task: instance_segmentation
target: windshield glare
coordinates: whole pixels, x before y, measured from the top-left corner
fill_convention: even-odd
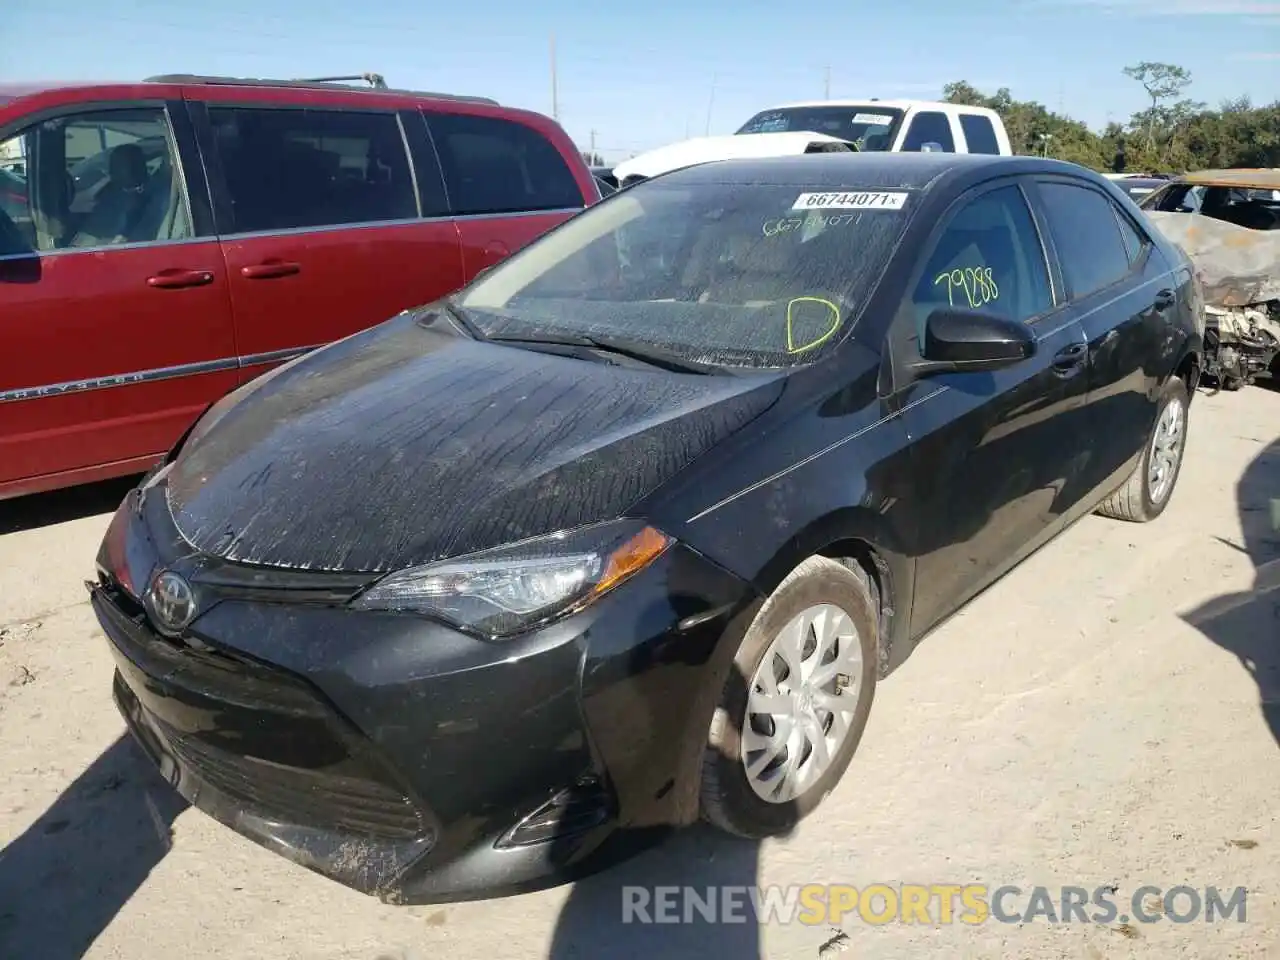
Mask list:
[[[846,338],[882,271],[911,209],[907,190],[867,190],[822,194],[804,186],[717,184],[680,185],[654,181],[634,186],[588,209],[501,264],[458,297],[457,303],[484,335],[501,337],[582,336],[646,343],[691,359],[725,366],[778,367],[813,362]]]
[[[758,113],[736,132],[742,134],[801,131],[821,133],[856,143],[862,152],[886,151],[890,149],[897,125],[902,116],[902,110],[886,108],[873,103],[859,106],[829,106],[774,109]]]

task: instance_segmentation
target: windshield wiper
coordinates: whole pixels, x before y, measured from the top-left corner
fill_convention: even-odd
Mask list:
[[[714,365],[691,360],[646,343],[638,343],[634,341],[584,335],[545,334],[533,337],[520,337],[496,335],[488,338],[493,341],[512,343],[545,344],[593,349],[633,359],[673,372],[689,373],[705,375],[719,372],[720,368]]]
[[[475,323],[469,317],[466,313],[449,298],[445,298],[441,302],[453,321],[475,340],[484,340],[488,339]]]

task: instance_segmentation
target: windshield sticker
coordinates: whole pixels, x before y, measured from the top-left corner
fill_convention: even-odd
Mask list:
[[[815,233],[824,228],[851,224],[859,221],[859,213],[825,215],[820,213],[810,213],[805,216],[797,216],[766,219],[762,225],[762,234],[766,237],[772,237],[806,228],[802,239],[808,239]]]
[[[876,125],[890,125],[893,121],[893,117],[890,115],[867,113],[859,113],[854,115],[852,123]]]
[[[972,309],[977,309],[999,300],[1000,292],[990,267],[969,267],[954,269],[938,274],[934,282],[935,287],[946,284],[948,300],[950,306],[966,306]],[[957,295],[963,299],[957,305]]]
[[[886,210],[902,210],[908,196],[907,192],[859,191],[855,192],[810,193],[801,194],[794,203],[792,209],[817,209],[824,208]]]
[[[810,351],[827,341],[841,326],[840,308],[834,303],[819,297],[797,297],[788,302],[786,310],[786,326],[787,352],[794,355]]]

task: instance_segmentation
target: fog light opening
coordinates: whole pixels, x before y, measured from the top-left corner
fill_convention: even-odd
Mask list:
[[[563,789],[522,819],[496,843],[499,848],[531,845],[583,833],[607,821],[611,811],[610,795],[601,780],[595,774],[588,774],[579,778],[573,786]]]

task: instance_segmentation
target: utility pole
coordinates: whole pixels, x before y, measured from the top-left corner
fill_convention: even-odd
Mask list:
[[[718,80],[718,74],[714,74],[712,82],[711,91],[708,106],[706,121],[705,135],[709,137],[711,125],[713,108],[715,97],[716,87]]]
[[[550,38],[550,71],[552,102],[552,114],[554,119],[559,123],[558,96],[555,38],[553,33]]]
[[[831,76],[831,67],[827,66],[825,70],[824,99],[830,100]]]

